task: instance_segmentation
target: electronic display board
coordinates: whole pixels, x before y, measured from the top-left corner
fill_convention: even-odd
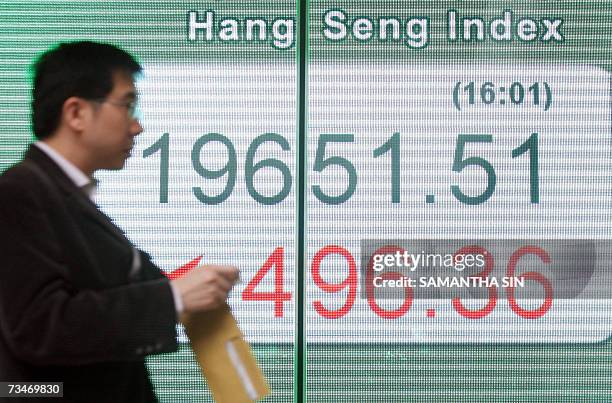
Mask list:
[[[144,132],[138,136],[132,157],[121,172],[100,172],[96,203],[167,273],[205,263],[230,263],[241,268],[241,279],[228,300],[274,391],[265,401],[578,401],[608,401],[612,390],[610,260],[612,232],[611,135],[612,8],[608,1],[338,1],[305,2],[169,1],[160,2],[8,1],[0,5],[0,133],[0,170],[16,162],[31,140],[28,67],[37,55],[58,42],[85,39],[114,43],[135,55],[145,68],[137,84]],[[199,377],[186,335],[179,325],[180,351],[147,359],[160,401],[212,401]]]

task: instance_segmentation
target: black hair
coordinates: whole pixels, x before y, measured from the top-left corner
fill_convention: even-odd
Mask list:
[[[80,42],[62,43],[47,51],[38,58],[33,67],[34,73],[32,96],[32,120],[33,132],[38,139],[42,139],[52,134],[58,127],[64,102],[70,97],[75,96],[87,99],[103,99],[113,90],[113,74],[118,71],[133,75],[142,72],[142,67],[131,55],[115,46],[108,44],[85,41]]]

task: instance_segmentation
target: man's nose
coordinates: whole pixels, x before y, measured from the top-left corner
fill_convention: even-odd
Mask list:
[[[138,135],[144,130],[139,120],[140,119],[134,118],[132,122],[132,125],[130,129],[132,136],[136,136]]]

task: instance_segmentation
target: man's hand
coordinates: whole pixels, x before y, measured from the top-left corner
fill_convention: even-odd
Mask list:
[[[213,310],[225,303],[229,292],[239,277],[238,269],[235,266],[206,264],[198,267],[181,277],[171,282],[179,292],[183,303],[183,313],[192,313]]]

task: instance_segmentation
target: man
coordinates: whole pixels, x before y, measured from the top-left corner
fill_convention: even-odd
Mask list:
[[[133,113],[137,99],[133,79],[142,69],[130,55],[114,46],[89,42],[78,42],[60,45],[41,56],[36,64],[32,99],[33,129],[38,141],[31,145],[22,161],[0,176],[0,381],[64,381],[64,402],[143,402],[156,401],[144,362],[145,355],[173,351],[177,349],[175,327],[179,314],[211,310],[222,306],[238,275],[237,268],[230,266],[207,265],[196,269],[179,279],[171,281],[165,278],[146,253],[136,250],[117,227],[90,200],[96,184],[92,175],[99,169],[121,169],[132,150],[134,139],[143,129]]]

